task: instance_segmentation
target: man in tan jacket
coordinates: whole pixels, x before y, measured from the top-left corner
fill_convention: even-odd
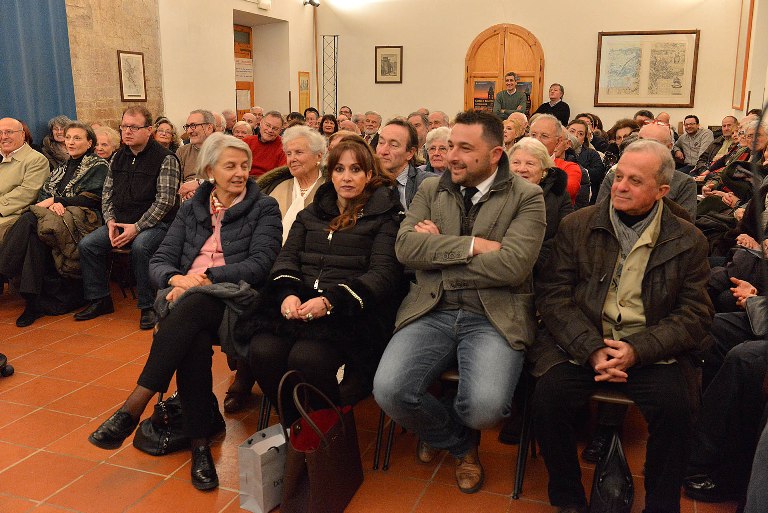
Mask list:
[[[416,281],[398,311],[395,334],[385,351],[374,379],[374,398],[394,421],[419,435],[417,458],[428,465],[442,448],[456,458],[456,477],[459,490],[467,494],[480,490],[485,476],[478,457],[479,431],[492,426],[510,413],[511,400],[523,365],[525,348],[534,341],[534,312],[531,275],[545,232],[545,206],[541,189],[511,172],[503,146],[503,124],[492,114],[469,111],[458,115],[450,136],[448,160],[450,172],[423,180],[397,236],[396,253],[402,264],[416,271]],[[444,371],[457,366],[459,373],[458,392],[453,404],[447,406],[426,390]]]
[[[25,141],[25,136],[22,124],[18,120],[11,118],[2,118],[0,122],[0,154],[2,158],[0,165],[0,245],[5,234],[21,214],[26,211],[28,207],[36,202],[40,189],[50,174],[48,162],[45,156],[31,148]]]

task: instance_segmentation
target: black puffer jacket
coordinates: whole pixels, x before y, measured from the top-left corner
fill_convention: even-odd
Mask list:
[[[222,221],[221,236],[225,265],[209,269],[208,275],[214,283],[226,282],[237,283],[242,280],[254,286],[263,284],[280,249],[282,237],[282,223],[277,201],[261,192],[255,182],[248,180],[244,199],[226,211]],[[150,277],[155,287],[162,289],[167,287],[169,278],[177,274],[186,274],[206,241],[213,233],[210,205],[211,183],[203,182],[192,199],[183,203],[160,246],[150,261]]]
[[[573,205],[567,190],[567,174],[556,166],[548,170],[547,175],[539,184],[544,194],[547,225],[541,249],[534,267],[534,278],[544,271],[552,250],[553,239],[557,232],[560,223],[563,218],[574,211]]]
[[[339,215],[333,183],[328,182],[319,188],[312,204],[298,214],[283,248],[272,270],[271,284],[267,289],[268,304],[263,311],[271,320],[273,329],[278,335],[326,340],[338,346],[346,356],[347,372],[354,371],[368,386],[371,382],[383,350],[392,334],[395,314],[404,294],[403,270],[395,255],[394,243],[402,216],[402,208],[397,191],[386,187],[378,188],[365,206],[355,226],[336,232],[329,232],[329,222]],[[332,315],[322,317],[310,323],[284,320],[280,311],[281,302],[289,295],[296,295],[303,301],[322,295],[333,305]]]

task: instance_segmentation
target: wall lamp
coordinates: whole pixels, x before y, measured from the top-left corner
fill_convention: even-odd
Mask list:
[[[319,7],[320,3],[320,0],[304,0],[303,5],[311,5],[315,7]]]

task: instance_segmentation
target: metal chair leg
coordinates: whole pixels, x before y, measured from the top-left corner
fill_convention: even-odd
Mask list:
[[[260,431],[268,427],[272,407],[271,402],[267,396],[263,394],[260,407],[258,429]]]
[[[519,499],[522,489],[528,453],[528,449],[530,445],[532,458],[535,458],[535,441],[533,440],[532,425],[532,405],[530,404],[532,400],[532,383],[529,381],[525,394],[523,413],[522,429],[516,466],[516,470],[514,488],[512,495],[513,499]]]
[[[391,418],[390,426],[385,454],[382,470],[388,470],[390,461],[393,442],[395,431],[396,423]]]
[[[380,416],[378,424],[375,446],[374,458],[373,463],[373,470],[378,470],[380,455],[381,445],[382,441],[385,422],[385,414],[383,410],[380,410]]]

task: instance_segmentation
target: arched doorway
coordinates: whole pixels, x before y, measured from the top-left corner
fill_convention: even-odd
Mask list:
[[[465,97],[464,109],[492,109],[494,94],[504,88],[504,75],[511,70],[519,75],[518,88],[522,87],[529,90],[530,97],[529,114],[542,103],[544,67],[544,57],[541,45],[536,37],[526,29],[513,24],[497,24],[480,33],[471,44],[466,56]]]

